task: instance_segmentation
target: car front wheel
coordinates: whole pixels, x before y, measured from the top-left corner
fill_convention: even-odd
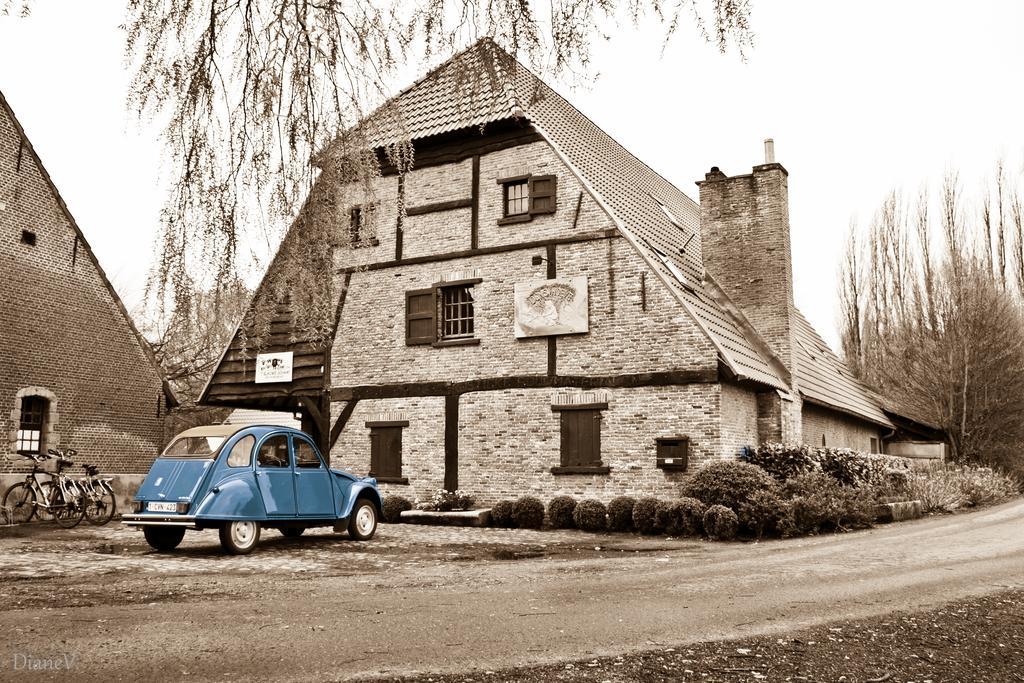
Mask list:
[[[182,541],[186,531],[184,527],[173,527],[147,526],[143,528],[146,541],[151,547],[160,552],[168,552],[174,550]]]
[[[377,514],[375,506],[368,500],[362,499],[357,501],[351,516],[348,528],[350,539],[361,541],[369,540],[374,535],[377,525]]]
[[[226,522],[220,529],[220,542],[226,552],[236,555],[242,555],[250,553],[257,545],[260,535],[260,526],[258,522],[246,520]]]

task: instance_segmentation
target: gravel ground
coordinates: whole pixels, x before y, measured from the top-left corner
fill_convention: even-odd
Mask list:
[[[455,675],[427,675],[393,680],[421,683],[536,681],[648,682],[669,680],[708,683],[770,682],[861,683],[1010,683],[1024,680],[1024,591],[1011,591],[975,599],[959,601],[930,611],[894,614],[871,619],[836,622],[823,626],[780,635],[716,642],[705,642],[679,648],[656,648],[624,656],[576,661],[562,664]]]

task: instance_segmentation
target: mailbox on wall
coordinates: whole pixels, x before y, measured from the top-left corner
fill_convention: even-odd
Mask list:
[[[687,471],[688,462],[689,438],[685,436],[657,438],[656,463],[658,468],[668,471]]]

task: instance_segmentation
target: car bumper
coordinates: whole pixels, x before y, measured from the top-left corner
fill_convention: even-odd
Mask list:
[[[123,514],[121,520],[122,524],[129,526],[171,526],[191,528],[196,528],[196,517],[191,515],[161,514],[143,513],[145,514]]]

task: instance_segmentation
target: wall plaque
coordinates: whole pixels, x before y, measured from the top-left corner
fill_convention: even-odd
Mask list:
[[[514,284],[515,315],[514,326],[516,338],[586,333],[589,329],[589,319],[588,280],[586,276],[549,279]]]

